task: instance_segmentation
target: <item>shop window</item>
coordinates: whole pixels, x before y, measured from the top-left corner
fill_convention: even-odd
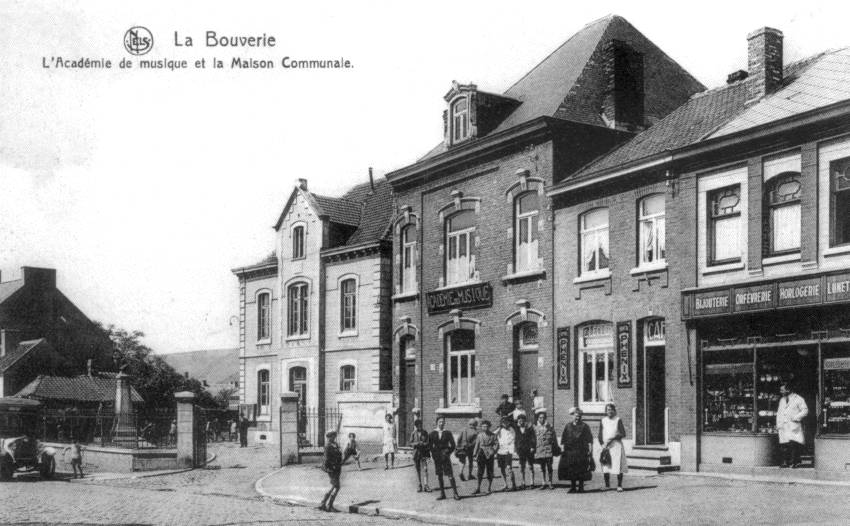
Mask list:
[[[704,372],[705,400],[703,430],[708,431],[752,431],[754,404],[754,367],[752,350],[742,350],[740,351],[714,351],[704,353]]]
[[[744,224],[741,214],[741,185],[734,185],[709,192],[708,197],[708,229],[709,249],[710,247],[709,265],[740,262],[741,258],[741,252],[740,241]]]
[[[464,406],[475,405],[475,381],[476,371],[475,334],[473,330],[459,329],[450,332],[446,338],[448,365],[447,369],[448,379],[448,398],[450,406]]]
[[[452,142],[455,143],[465,140],[469,135],[469,107],[467,98],[463,97],[454,102],[451,109],[452,121]]]
[[[340,391],[347,392],[356,391],[356,369],[354,365],[343,365],[340,369]]]
[[[257,371],[257,381],[258,391],[257,398],[259,409],[259,415],[270,415],[270,372],[266,369]]]
[[[406,225],[401,232],[401,291],[404,293],[415,292],[417,289],[416,268],[417,234],[416,225]]]
[[[832,434],[850,434],[850,352],[843,349],[829,349],[823,363],[823,384],[824,400],[820,428],[821,433]]]
[[[515,202],[515,215],[516,219],[515,232],[515,239],[516,243],[515,250],[515,271],[519,272],[538,269],[538,242],[539,234],[538,230],[539,204],[539,194],[535,192],[526,192],[518,197]]]
[[[355,279],[351,278],[342,281],[340,286],[341,322],[342,332],[356,330],[356,315],[357,293],[357,284]]]
[[[616,378],[614,371],[614,353],[612,323],[597,323],[580,327],[578,348],[579,352],[579,361],[581,369],[579,376],[579,391],[581,395],[581,405],[590,410],[601,411],[605,403],[613,401],[613,383]]]
[[[581,257],[580,274],[585,275],[599,272],[609,268],[609,216],[607,208],[599,208],[585,213],[580,216],[580,251]]]
[[[261,341],[270,340],[270,317],[271,313],[270,304],[270,295],[268,292],[264,292],[257,295],[257,340]]]
[[[471,280],[474,276],[475,258],[472,254],[473,242],[473,237],[475,230],[475,215],[473,210],[464,210],[449,217],[446,221],[446,285],[463,283]]]
[[[850,243],[850,157],[830,161],[830,189],[831,193],[830,210],[830,246],[842,245]]]
[[[288,306],[288,315],[287,334],[290,336],[304,336],[308,334],[308,287],[306,283],[297,283],[289,286],[287,290]]]
[[[639,203],[639,235],[638,246],[639,258],[638,262],[639,266],[645,266],[663,263],[666,257],[665,236],[665,194],[655,194],[644,198]]]
[[[305,227],[301,225],[294,227],[292,231],[292,258],[297,259],[305,257]]]
[[[801,183],[799,173],[785,173],[773,178],[766,184],[764,193],[765,201],[763,222],[764,228],[767,233],[766,237],[765,256],[771,256],[797,252],[801,249]]]

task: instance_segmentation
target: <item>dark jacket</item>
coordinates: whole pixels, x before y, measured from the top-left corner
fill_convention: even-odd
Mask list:
[[[341,471],[342,463],[342,453],[338,445],[334,441],[330,441],[325,445],[323,467],[326,472],[331,473],[338,473]]]
[[[446,430],[441,431],[437,430],[433,430],[429,435],[429,439],[432,455],[435,459],[444,458],[448,458],[456,449],[455,441],[453,435],[450,431]]]
[[[415,450],[426,451],[430,450],[430,445],[429,434],[424,430],[414,430],[411,435],[410,442],[411,447]]]
[[[516,450],[517,454],[530,454],[536,447],[536,433],[533,426],[526,425],[523,429],[518,426],[515,427],[516,435]]]

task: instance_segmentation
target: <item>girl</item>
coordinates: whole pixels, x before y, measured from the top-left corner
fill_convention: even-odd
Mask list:
[[[383,453],[385,460],[385,470],[389,470],[391,466],[394,468],[394,460],[397,449],[396,430],[392,414],[386,414],[383,426]]]
[[[537,412],[537,423],[534,428],[536,440],[535,458],[540,465],[543,478],[543,482],[539,489],[546,489],[546,481],[548,473],[548,489],[554,489],[553,478],[553,458],[556,441],[555,431],[551,424],[546,422],[547,416],[545,409],[540,408]]]
[[[614,404],[610,403],[606,405],[606,416],[601,419],[599,428],[598,441],[610,455],[610,464],[603,463],[602,468],[605,485],[606,488],[610,488],[610,476],[612,473],[617,475],[617,491],[622,493],[623,489],[622,484],[623,474],[627,472],[627,461],[622,440],[625,436],[625,432],[623,424],[617,414]]]

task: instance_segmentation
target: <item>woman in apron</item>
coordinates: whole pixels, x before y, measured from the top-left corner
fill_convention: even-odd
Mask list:
[[[609,462],[601,461],[604,480],[606,488],[610,488],[610,474],[617,474],[617,492],[623,492],[622,486],[623,474],[627,472],[627,460],[622,440],[625,436],[625,430],[622,422],[618,416],[614,404],[610,403],[606,405],[606,416],[601,419],[600,423],[598,439],[603,448],[603,459],[607,450]]]

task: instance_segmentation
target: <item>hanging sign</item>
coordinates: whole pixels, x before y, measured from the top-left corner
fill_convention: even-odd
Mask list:
[[[570,389],[570,327],[562,327],[557,329],[557,385],[558,389]]]
[[[632,335],[631,321],[617,322],[617,340],[617,384],[618,388],[630,388],[632,385]]]

